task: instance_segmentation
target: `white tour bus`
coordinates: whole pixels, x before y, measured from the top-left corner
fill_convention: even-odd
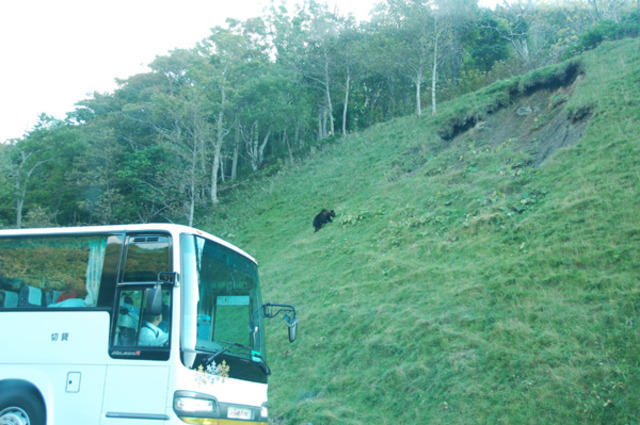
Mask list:
[[[270,373],[265,356],[264,318],[282,316],[289,330],[289,340],[294,341],[297,330],[296,310],[290,305],[261,303],[256,261],[243,251],[216,237],[189,227],[163,224],[15,230],[0,230],[0,425],[103,425],[216,424],[265,424],[267,420],[267,377]]]

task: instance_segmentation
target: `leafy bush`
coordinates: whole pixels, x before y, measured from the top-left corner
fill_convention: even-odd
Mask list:
[[[573,54],[593,49],[599,45],[604,41],[618,40],[627,37],[638,37],[640,34],[640,12],[635,12],[626,16],[618,23],[608,20],[603,20],[598,22],[584,34],[580,38],[572,53]]]
[[[588,30],[585,34],[581,36],[577,46],[576,47],[578,51],[583,51],[592,49],[596,47],[606,39],[611,39],[616,30],[616,24],[610,21],[607,20],[598,22],[595,26]]]

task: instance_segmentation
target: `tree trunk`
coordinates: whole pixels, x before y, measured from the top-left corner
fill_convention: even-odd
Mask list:
[[[328,137],[327,126],[327,110],[326,106],[322,106],[318,113],[318,140],[322,140]]]
[[[294,141],[296,144],[296,146],[302,146],[304,145],[304,141],[300,139],[300,131],[301,123],[299,118],[296,123],[296,126],[294,134]]]
[[[516,51],[521,57],[524,63],[528,65],[530,61],[530,57],[529,52],[527,39],[523,37],[524,38],[512,38],[511,41],[512,45]]]
[[[193,226],[193,222],[195,211],[195,196],[192,195],[190,201],[190,207],[188,219],[188,224],[190,227]]]
[[[220,162],[220,178],[223,184],[226,180],[225,170],[226,162],[226,157],[223,155],[221,155]]]
[[[229,131],[224,129],[224,114],[226,103],[225,79],[226,71],[226,67],[223,71],[223,77],[220,88],[220,106],[216,123],[216,139],[213,146],[214,154],[211,179],[210,200],[213,205],[219,203],[219,200],[217,196],[218,186],[218,175],[221,158],[221,151],[224,140]]]
[[[17,199],[16,206],[16,228],[20,229],[21,227],[22,217],[22,213],[24,201],[24,197],[20,197]]]
[[[230,177],[233,182],[237,179],[237,167],[239,154],[240,134],[238,126],[236,129],[235,139],[235,143],[233,153],[232,162],[231,175]]]
[[[437,113],[437,107],[436,102],[437,98],[436,93],[437,72],[438,60],[438,33],[436,28],[435,36],[434,51],[433,59],[432,82],[431,92],[432,98],[432,114],[434,117]]]
[[[335,133],[334,121],[333,114],[333,110],[330,91],[329,61],[327,57],[325,57],[324,76],[325,81],[324,88],[325,86],[326,105],[327,111],[325,112],[329,114],[330,130],[329,136],[333,136]]]
[[[190,194],[190,201],[188,219],[188,225],[192,227],[195,213],[196,187],[196,171],[198,152],[197,145],[197,140],[194,140],[192,155],[191,177],[189,182],[190,186],[189,188]]]
[[[416,75],[416,79],[415,83],[416,87],[416,114],[419,118],[422,114],[421,105],[421,90],[422,74],[422,70],[420,67],[417,71]]]
[[[211,183],[210,200],[212,204],[216,205],[219,201],[217,196],[218,186],[218,175],[220,163],[220,156],[221,148],[220,150],[221,144],[220,146],[217,142],[214,147],[214,157],[212,166],[211,179]]]
[[[258,171],[264,162],[264,151],[269,140],[271,130],[268,130],[261,144],[259,141],[259,131],[258,122],[256,121],[253,125],[248,138],[243,135],[247,152],[253,172]]]
[[[285,127],[282,138],[283,138],[283,143],[286,147],[288,151],[290,165],[294,165],[294,160],[291,146],[288,135],[288,128]]]
[[[324,135],[322,119],[322,110],[318,110],[318,121],[317,119],[318,124],[317,135],[317,139],[320,140],[324,139]]]
[[[268,130],[264,138],[262,143],[259,148],[258,155],[259,162],[259,166],[262,166],[264,162],[264,151],[267,144],[269,140],[271,130]],[[256,138],[258,137],[256,134]]]
[[[347,117],[348,107],[350,88],[350,73],[351,72],[347,71],[347,74],[345,86],[345,94],[343,111],[342,118],[342,132],[343,136],[347,136]]]
[[[594,11],[594,17],[596,21],[599,21],[600,19],[600,14],[597,5],[597,0],[591,0],[590,3],[592,4]]]
[[[219,201],[217,196],[218,186],[218,175],[220,163],[221,150],[224,136],[222,135],[221,122],[219,121],[218,124],[218,133],[216,142],[214,144],[214,156],[212,165],[210,199],[212,204],[216,205]],[[223,118],[219,117],[219,120]],[[222,112],[219,114],[222,115]]]
[[[16,175],[15,187],[16,191],[16,228],[20,229],[22,221],[22,214],[24,202],[26,195],[26,181],[20,188],[20,172],[19,174],[20,169],[18,169],[18,173]],[[24,158],[24,155],[21,156]]]

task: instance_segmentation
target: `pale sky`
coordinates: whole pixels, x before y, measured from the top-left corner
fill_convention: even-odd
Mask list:
[[[211,27],[223,24],[227,17],[243,20],[260,15],[264,7],[270,4],[268,0],[23,0],[2,0],[0,4],[0,142],[21,137],[35,125],[38,115],[44,113],[62,119],[73,110],[76,102],[88,98],[94,91],[112,93],[116,86],[115,80],[148,71],[147,65],[158,55],[164,55],[174,48],[190,48],[208,35]],[[331,8],[336,5],[342,14],[352,13],[359,19],[368,19],[368,13],[380,0],[327,0]],[[288,0],[290,4],[300,3],[295,0]]]

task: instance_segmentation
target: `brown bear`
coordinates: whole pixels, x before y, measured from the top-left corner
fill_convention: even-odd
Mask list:
[[[323,209],[321,212],[316,215],[313,221],[313,225],[316,232],[322,228],[327,222],[332,222],[331,218],[336,216],[334,210]]]

